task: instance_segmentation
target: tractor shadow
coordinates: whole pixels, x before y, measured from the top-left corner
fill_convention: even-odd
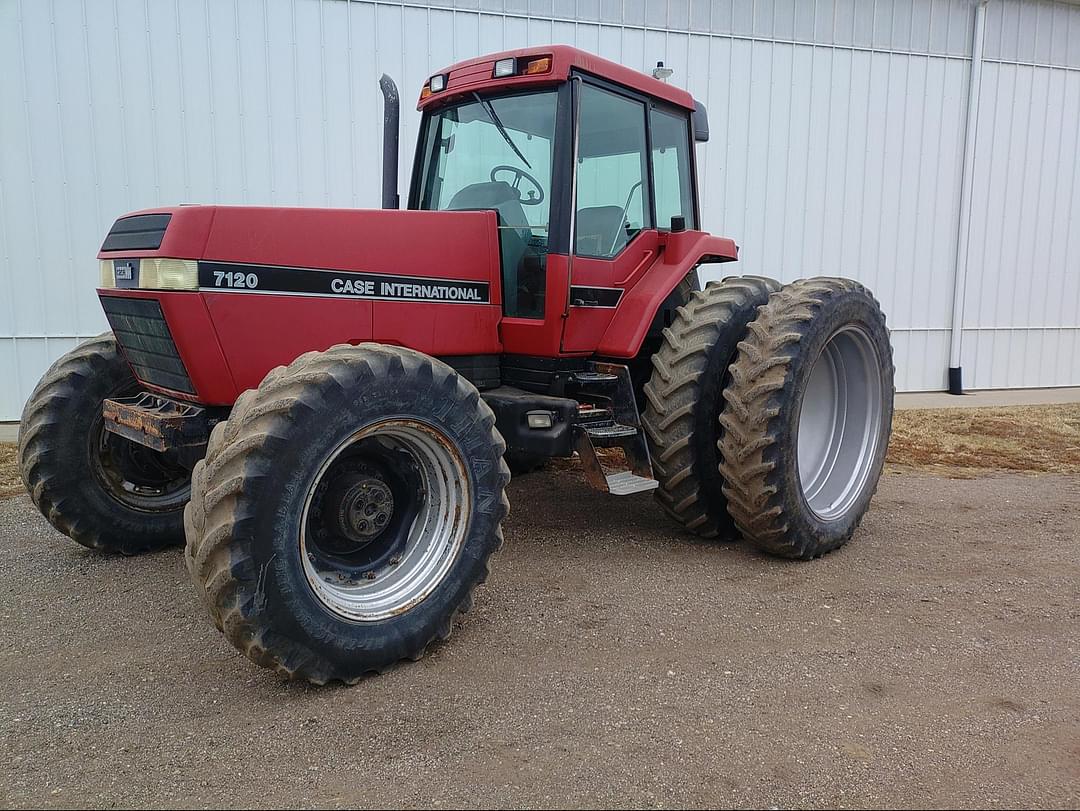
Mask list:
[[[528,548],[541,546],[566,552],[573,548],[585,549],[588,554],[617,555],[658,552],[690,559],[705,554],[710,556],[721,553],[731,560],[782,567],[806,565],[766,555],[746,543],[704,538],[682,528],[661,509],[651,492],[617,497],[591,488],[576,460],[555,460],[542,470],[513,479],[508,489],[511,511],[503,527],[508,544]]]

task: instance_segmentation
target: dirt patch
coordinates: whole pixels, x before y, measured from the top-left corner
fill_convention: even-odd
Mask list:
[[[17,464],[17,445],[7,443],[0,443],[0,498],[5,498],[23,492],[23,486]]]
[[[888,459],[892,463],[950,475],[969,476],[988,471],[1043,473],[1080,473],[1080,403],[1057,405],[897,411],[895,415]]]
[[[815,562],[799,563],[764,557],[745,544],[707,542],[680,531],[646,494],[618,499],[587,489],[579,472],[545,471],[512,480],[505,546],[450,641],[422,659],[347,689],[288,684],[242,657],[215,629],[192,586],[179,548],[133,558],[90,553],[54,531],[23,496],[0,501],[0,684],[0,808],[282,807],[923,808],[1076,807],[1080,802],[1080,544],[1080,477],[999,475],[956,481],[893,468],[851,544]]]
[[[898,411],[894,413],[893,430],[887,459],[890,464],[955,478],[971,478],[993,472],[1055,473],[1080,473],[1080,403],[1053,405],[941,409],[919,409]],[[601,449],[597,451],[606,466],[625,466],[621,450]],[[555,469],[577,469],[577,458],[552,460]]]

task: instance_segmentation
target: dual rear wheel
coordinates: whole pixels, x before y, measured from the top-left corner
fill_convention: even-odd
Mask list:
[[[808,278],[783,287],[769,279],[744,277],[724,280],[694,294],[665,333],[665,344],[655,356],[645,418],[660,483],[658,497],[663,508],[687,528],[707,537],[743,537],[766,552],[804,560],[825,554],[849,540],[868,508],[882,470],[891,427],[894,371],[888,333],[880,306],[866,288],[850,279]]]

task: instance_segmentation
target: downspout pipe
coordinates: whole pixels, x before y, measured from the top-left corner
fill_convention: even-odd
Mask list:
[[[382,74],[379,83],[384,100],[382,176],[382,209],[398,209],[400,205],[398,189],[399,131],[399,96],[396,84],[387,74]]]
[[[968,265],[970,228],[977,125],[983,63],[983,51],[987,0],[979,0],[975,8],[975,15],[964,146],[956,260],[955,264],[952,319],[950,333],[950,350],[948,376],[948,392],[957,395],[963,394],[963,387],[961,363],[961,346],[963,326],[963,315]]]

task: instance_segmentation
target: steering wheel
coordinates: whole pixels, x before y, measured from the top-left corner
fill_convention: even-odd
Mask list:
[[[536,178],[522,169],[508,165],[497,165],[490,172],[489,177],[492,182],[497,182],[497,173],[505,171],[514,173],[515,177],[510,184],[514,189],[518,190],[519,202],[523,205],[539,205],[545,198],[544,190]],[[535,196],[531,189],[528,197],[521,197],[520,182],[523,177],[530,182],[539,196]]]

